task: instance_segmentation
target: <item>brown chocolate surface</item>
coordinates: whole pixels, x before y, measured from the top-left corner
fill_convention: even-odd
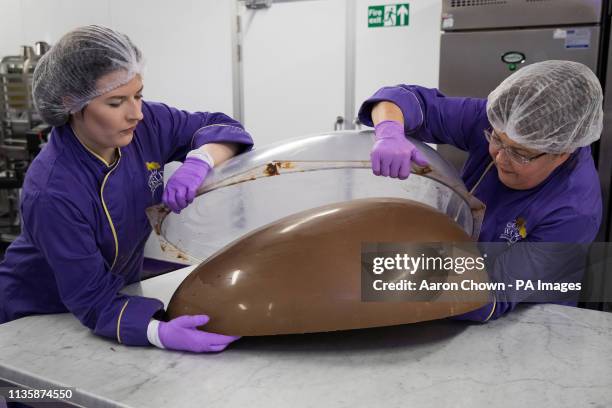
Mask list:
[[[413,301],[362,302],[361,297],[361,254],[362,242],[472,242],[471,238],[449,217],[427,206],[410,200],[391,198],[373,198],[348,201],[308,210],[279,220],[261,228],[230,244],[197,267],[180,285],[169,304],[168,313],[171,318],[187,314],[208,314],[212,320],[202,329],[212,332],[235,335],[263,335],[331,331],[402,324],[442,318],[471,311],[485,304],[486,300],[460,301],[441,292],[416,293]],[[450,281],[462,278],[453,273],[442,275],[432,276],[432,281]],[[476,281],[486,281],[485,273],[469,277]],[[486,293],[480,299],[488,298]]]

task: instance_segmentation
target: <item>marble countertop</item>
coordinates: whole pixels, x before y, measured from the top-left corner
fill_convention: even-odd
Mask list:
[[[508,316],[484,325],[444,320],[395,327],[316,334],[243,338],[222,353],[199,355],[161,350],[151,347],[126,347],[94,335],[69,314],[28,317],[0,325],[0,378],[32,388],[59,386],[76,387],[72,402],[89,407],[260,407],[405,407],[409,406],[444,407],[612,407],[612,314],[555,305],[523,306]],[[151,279],[128,290],[150,296],[153,292],[163,299],[190,269]]]

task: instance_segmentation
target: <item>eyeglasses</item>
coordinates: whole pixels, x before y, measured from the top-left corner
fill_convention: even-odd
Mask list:
[[[500,150],[504,150],[509,159],[516,163],[521,165],[525,165],[530,163],[535,160],[547,154],[545,152],[537,154],[533,156],[529,157],[517,152],[515,149],[504,144],[501,139],[496,132],[486,129],[484,132],[487,141],[496,149]]]

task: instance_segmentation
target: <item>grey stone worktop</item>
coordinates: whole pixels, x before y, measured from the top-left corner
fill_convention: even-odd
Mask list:
[[[69,314],[27,317],[0,326],[0,377],[32,388],[55,385],[77,387],[72,402],[89,407],[277,407],[531,407],[612,407],[612,314],[555,305],[522,306],[510,315],[484,325],[453,321],[437,321],[393,327],[320,334],[243,338],[222,353],[199,355],[161,350],[151,347],[126,347],[93,335]],[[142,285],[134,290],[149,296],[153,290]],[[148,286],[173,278],[164,275]]]

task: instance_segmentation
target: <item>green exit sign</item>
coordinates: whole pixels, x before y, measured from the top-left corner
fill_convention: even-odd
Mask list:
[[[408,26],[409,22],[409,3],[404,3],[402,4],[394,4],[374,6],[368,6],[368,27],[385,27]]]

